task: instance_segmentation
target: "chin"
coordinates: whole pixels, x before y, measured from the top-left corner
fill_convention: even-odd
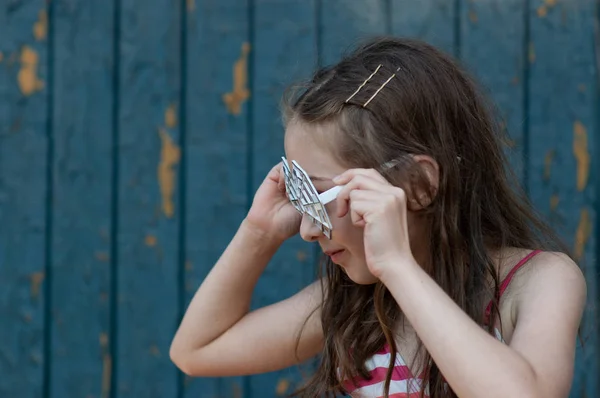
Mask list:
[[[345,272],[350,279],[355,283],[361,285],[369,285],[377,283],[380,280],[374,276],[367,270],[361,270],[358,272],[352,272],[357,270],[350,269],[342,267]]]

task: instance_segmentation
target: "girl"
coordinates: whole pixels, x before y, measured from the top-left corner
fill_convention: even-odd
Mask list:
[[[309,397],[346,393],[354,397],[567,397],[573,374],[576,339],[586,296],[586,283],[577,265],[561,250],[550,231],[534,214],[523,195],[512,189],[516,181],[508,170],[500,138],[500,130],[471,81],[451,59],[423,42],[383,37],[367,42],[333,66],[319,70],[299,94],[285,97],[285,155],[306,171],[318,192],[341,186],[337,198],[325,207],[332,226],[330,238],[307,214],[301,215],[287,199],[282,163],[272,168],[256,193],[252,206],[226,250],[197,291],[172,342],[171,358],[182,371],[192,376],[232,376],[279,370],[320,355],[320,363],[313,378],[296,393]],[[287,300],[250,312],[249,307],[255,283],[278,246],[299,231],[304,240],[318,243],[326,256],[324,276]]]

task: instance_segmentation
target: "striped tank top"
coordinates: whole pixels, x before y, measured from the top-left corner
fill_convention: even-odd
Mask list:
[[[354,398],[384,398],[384,388],[386,375],[391,356],[390,349],[387,343],[383,348],[366,361],[366,368],[370,374],[370,378],[366,379],[359,377],[347,380],[343,383],[345,390]],[[423,373],[417,375],[413,375],[403,358],[397,353],[392,372],[389,394],[389,398],[419,398],[423,379]],[[511,270],[501,284],[499,290],[499,296],[501,297],[518,269],[524,265],[526,262],[541,251],[536,250],[531,252],[526,256],[515,266]],[[485,315],[486,323],[488,322],[491,310],[492,302],[490,302],[485,309]],[[495,335],[500,341],[504,342],[499,330],[495,328]],[[424,396],[429,397],[429,389],[427,384],[424,389]]]

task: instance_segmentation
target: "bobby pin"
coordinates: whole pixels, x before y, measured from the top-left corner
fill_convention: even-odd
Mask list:
[[[363,108],[367,106],[371,101],[387,84],[396,76],[396,72],[400,70],[400,68],[398,68],[376,91],[363,105]]]
[[[345,102],[346,103],[347,103],[363,88],[366,84],[378,71],[381,67],[383,65],[379,64],[378,66],[372,74],[364,81],[350,97],[349,96]]]

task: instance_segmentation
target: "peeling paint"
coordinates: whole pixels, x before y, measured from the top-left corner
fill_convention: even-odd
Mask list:
[[[538,17],[542,18],[546,16],[548,11],[546,5],[541,5],[541,6],[537,8],[537,13]]]
[[[590,163],[591,163],[590,156],[588,149],[587,131],[584,125],[580,121],[575,121],[573,128],[574,134],[573,149],[573,153],[577,161],[577,189],[582,192],[586,187],[589,175]]]
[[[100,347],[101,345],[102,356],[103,370],[102,368],[101,397],[103,398],[108,398],[110,393],[111,387],[111,377],[112,359],[109,352],[108,337],[107,333],[101,332],[99,337]]]
[[[36,299],[39,295],[40,289],[41,284],[44,279],[45,275],[43,272],[35,272],[30,275],[30,291],[31,297],[32,299]]]
[[[159,346],[153,345],[150,346],[150,354],[154,356],[155,357],[160,357],[160,351],[158,347]]]
[[[232,91],[223,95],[223,100],[228,110],[231,114],[238,115],[241,113],[241,104],[250,97],[250,93],[247,87],[248,75],[248,55],[250,51],[250,43],[243,43],[241,49],[241,54],[239,59],[234,63],[233,70],[233,87]]]
[[[151,235],[147,235],[145,238],[145,244],[150,247],[154,247],[157,243],[157,239],[155,236]]]
[[[581,211],[579,224],[578,225],[575,238],[575,242],[574,255],[575,259],[579,261],[583,257],[586,245],[591,235],[592,227],[590,216],[588,211],[585,207]]]
[[[554,194],[553,194],[550,199],[550,207],[551,211],[555,211],[557,208],[559,203],[559,199],[558,195]]]
[[[530,63],[534,63],[536,58],[535,50],[533,42],[531,42],[529,43],[528,52],[528,59]]]
[[[101,332],[99,336],[99,342],[100,344],[102,349],[107,349],[108,347],[108,336],[106,332]]]
[[[159,128],[159,134],[162,144],[160,159],[157,172],[162,199],[162,209],[164,214],[169,218],[173,216],[174,212],[173,195],[175,188],[175,177],[176,173],[174,168],[178,163],[180,159],[180,149],[174,144],[172,139],[164,129]]]
[[[544,0],[544,4],[543,4],[537,8],[537,13],[538,17],[543,18],[547,16],[549,9],[553,8],[556,5],[557,1],[555,0]]]
[[[302,250],[300,250],[296,253],[296,257],[298,261],[302,262],[306,260],[307,256],[306,252]]]
[[[32,321],[33,317],[31,313],[29,312],[25,312],[27,313],[22,314],[23,321],[26,323],[30,323]]]
[[[108,398],[110,393],[111,387],[111,377],[112,359],[109,353],[104,353],[102,361],[103,361],[102,378],[102,385],[101,398]]]
[[[99,251],[95,253],[95,258],[99,261],[104,262],[108,262],[109,260],[109,255],[107,252],[101,251]]]
[[[476,13],[472,10],[470,10],[468,14],[469,18],[472,23],[476,23],[478,22],[478,18]]]
[[[286,393],[289,389],[290,385],[290,382],[286,379],[285,378],[279,380],[276,387],[276,393],[278,396],[282,396],[286,394]]]
[[[242,390],[239,384],[234,382],[232,385],[233,393],[233,398],[242,398],[243,394],[242,395]]]
[[[175,105],[173,104],[172,104],[166,109],[165,114],[165,124],[167,128],[172,128],[176,127],[177,123],[177,118]]]
[[[33,28],[33,33],[36,40],[41,41],[47,38],[48,22],[47,13],[45,9],[42,9],[38,15],[38,21],[35,22]]]
[[[20,89],[24,95],[28,96],[40,90],[44,87],[44,84],[37,75],[37,70],[39,61],[39,57],[36,51],[35,51],[28,46],[24,46],[21,52],[20,60],[21,64],[21,68],[18,73],[17,77]]]
[[[544,174],[543,178],[546,182],[550,179],[551,173],[551,167],[553,159],[555,155],[555,150],[551,148],[546,154],[544,158]]]

